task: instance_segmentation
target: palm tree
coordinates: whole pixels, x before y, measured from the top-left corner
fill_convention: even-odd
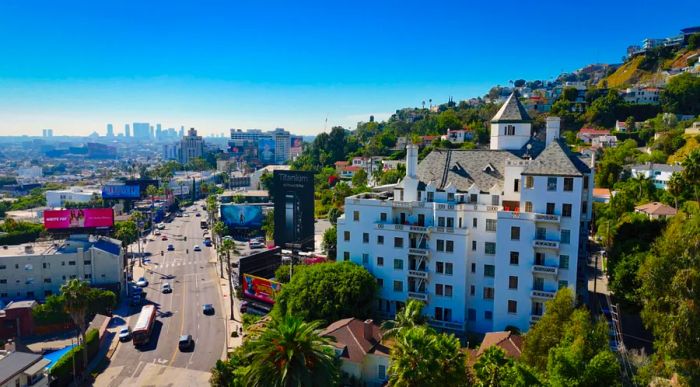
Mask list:
[[[638,195],[637,199],[640,200],[644,197],[648,197],[645,195],[645,191],[649,192],[648,191],[650,187],[651,179],[648,177],[640,173],[630,179],[634,186],[638,187]]]
[[[234,291],[232,281],[232,275],[233,273],[231,265],[230,258],[231,254],[237,254],[236,246],[233,240],[228,239],[223,241],[220,248],[221,252],[225,253],[227,262],[226,266],[228,275],[229,295],[231,314],[231,320],[234,320],[235,317],[234,312]],[[221,273],[223,279],[223,269]]]
[[[87,355],[87,346],[85,332],[87,327],[86,320],[86,316],[90,302],[89,299],[90,287],[86,282],[76,279],[72,279],[60,286],[60,291],[64,299],[64,309],[70,316],[72,320],[78,328],[79,332],[80,341],[83,345],[83,365],[86,370],[88,362]]]
[[[512,364],[512,360],[507,358],[504,350],[497,346],[493,346],[489,348],[482,354],[474,365],[474,369],[475,375],[481,386],[488,387],[495,387],[503,385],[504,371],[507,371],[508,366]]]
[[[421,313],[425,303],[411,298],[406,305],[397,313],[394,320],[386,320],[380,325],[383,331],[383,337],[387,338],[394,337],[404,331],[427,323],[427,318]]]
[[[683,168],[682,175],[685,180],[689,183],[693,185],[696,201],[700,202],[700,194],[698,190],[698,185],[700,185],[700,150],[696,149],[689,153],[685,158],[682,163]]]
[[[218,246],[222,236],[226,233],[227,229],[225,224],[221,221],[216,221],[212,227],[212,231],[214,235],[214,239],[213,240],[215,244],[215,247]]]
[[[249,355],[251,362],[249,371],[245,376],[245,385],[254,386],[326,386],[336,384],[339,379],[340,372],[335,359],[335,353],[329,338],[321,336],[320,325],[319,321],[307,323],[300,318],[289,315],[273,317],[267,327],[257,336],[251,337]]]
[[[682,194],[684,190],[684,181],[682,176],[678,172],[674,172],[668,182],[667,187],[668,192],[674,197],[675,203],[675,208],[678,209],[678,199]]]

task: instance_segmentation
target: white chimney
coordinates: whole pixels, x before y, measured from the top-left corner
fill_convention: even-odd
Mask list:
[[[410,144],[405,148],[407,149],[406,162],[406,176],[416,178],[416,174],[418,159],[418,146],[414,144]]]
[[[560,137],[560,117],[551,116],[546,118],[546,145],[548,145]]]

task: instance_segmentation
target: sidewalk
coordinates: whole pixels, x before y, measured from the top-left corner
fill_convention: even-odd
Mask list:
[[[232,337],[232,333],[239,330],[242,324],[239,309],[240,301],[234,298],[234,314],[235,320],[230,319],[231,313],[229,288],[228,279],[229,281],[225,266],[223,278],[221,278],[220,265],[217,258],[215,249],[211,249],[212,254],[209,262],[215,264],[221,297],[224,307],[226,328],[225,332],[226,336],[226,350],[224,354],[222,354],[222,359],[227,358],[228,354],[238,347],[242,345],[242,338],[240,335],[237,337]]]

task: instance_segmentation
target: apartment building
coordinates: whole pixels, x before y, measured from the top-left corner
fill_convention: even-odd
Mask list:
[[[63,241],[50,241],[0,247],[0,298],[4,301],[22,299],[36,299],[41,300],[50,295],[59,293],[60,286],[68,280],[77,278],[89,282],[91,286],[110,288],[118,291],[124,288],[124,257],[120,241],[111,238],[82,235],[74,235]]]
[[[410,298],[426,302],[424,310],[433,326],[460,332],[478,332],[501,331],[510,325],[525,331],[544,314],[544,303],[562,286],[576,290],[579,256],[585,264],[585,245],[591,213],[593,180],[592,162],[572,153],[564,142],[559,139],[559,117],[547,118],[546,141],[533,138],[530,117],[512,93],[491,121],[491,145],[489,150],[433,150],[418,166],[418,148],[414,145],[407,146],[407,175],[391,193],[366,193],[345,198],[345,215],[338,219],[338,259],[351,261],[364,266],[377,278],[380,290],[376,308],[380,315],[391,318]]]
[[[72,187],[68,189],[58,190],[49,190],[45,192],[45,196],[48,207],[60,208],[64,207],[67,202],[80,203],[88,203],[92,200],[101,198],[101,189],[97,188],[77,187]]]

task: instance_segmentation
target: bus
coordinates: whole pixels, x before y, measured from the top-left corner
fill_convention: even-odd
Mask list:
[[[143,306],[132,332],[133,339],[133,343],[135,346],[144,345],[149,342],[151,334],[156,318],[156,309],[155,305],[146,305]]]

